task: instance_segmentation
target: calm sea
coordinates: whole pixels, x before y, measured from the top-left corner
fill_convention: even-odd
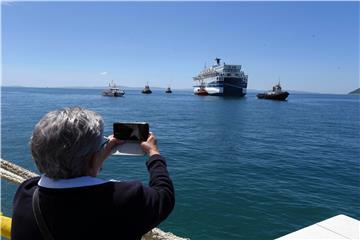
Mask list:
[[[106,134],[111,134],[113,122],[121,120],[149,122],[151,130],[157,135],[160,150],[167,159],[170,173],[176,188],[176,206],[171,215],[160,227],[177,235],[197,239],[272,239],[338,214],[345,214],[360,220],[360,130],[359,97],[352,95],[291,94],[287,102],[280,102],[256,99],[254,93],[250,93],[244,98],[199,97],[185,91],[167,95],[159,90],[150,95],[143,95],[138,91],[127,91],[123,98],[102,97],[99,90],[93,89],[2,88],[1,157],[36,171],[29,152],[28,142],[34,125],[46,112],[67,106],[81,106],[99,112],[105,120]],[[99,177],[107,179],[131,180],[136,179],[147,183],[147,174],[145,166],[145,157],[109,157]],[[1,211],[7,215],[11,214],[11,202],[17,186],[2,180]]]

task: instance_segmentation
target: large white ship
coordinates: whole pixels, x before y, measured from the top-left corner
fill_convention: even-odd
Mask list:
[[[220,63],[221,58],[216,58],[215,63],[212,67],[206,68],[193,78],[194,81],[198,81],[198,84],[194,86],[194,94],[203,95],[231,96],[242,96],[246,95],[246,91],[247,87],[248,77],[241,69],[241,65],[231,65],[223,63]]]

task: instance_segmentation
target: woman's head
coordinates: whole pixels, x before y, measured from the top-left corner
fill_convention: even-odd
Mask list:
[[[40,172],[53,179],[63,179],[77,177],[86,175],[89,168],[90,160],[100,149],[103,136],[103,131],[104,125],[101,116],[92,111],[78,107],[71,107],[58,110],[47,113],[35,126],[30,142],[32,155]]]

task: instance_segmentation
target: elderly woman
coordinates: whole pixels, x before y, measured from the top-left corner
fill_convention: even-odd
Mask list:
[[[11,235],[13,240],[24,239],[140,239],[142,235],[156,226],[168,216],[172,210],[175,202],[173,185],[168,173],[165,160],[160,154],[157,147],[155,135],[151,134],[146,142],[141,142],[141,147],[148,154],[149,158],[146,164],[149,174],[149,186],[145,186],[141,183],[136,181],[123,182],[107,181],[96,177],[104,162],[114,147],[122,142],[110,135],[105,145],[103,136],[104,124],[102,118],[95,112],[78,107],[59,110],[47,113],[35,126],[30,143],[32,155],[38,168],[42,175],[23,182],[19,187],[14,198],[12,229]]]

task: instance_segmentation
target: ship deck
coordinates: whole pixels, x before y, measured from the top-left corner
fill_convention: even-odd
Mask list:
[[[284,236],[276,239],[277,240],[299,240],[322,239],[331,240],[335,239],[340,240],[345,239],[360,240],[360,221],[350,217],[341,214],[309,226]]]

